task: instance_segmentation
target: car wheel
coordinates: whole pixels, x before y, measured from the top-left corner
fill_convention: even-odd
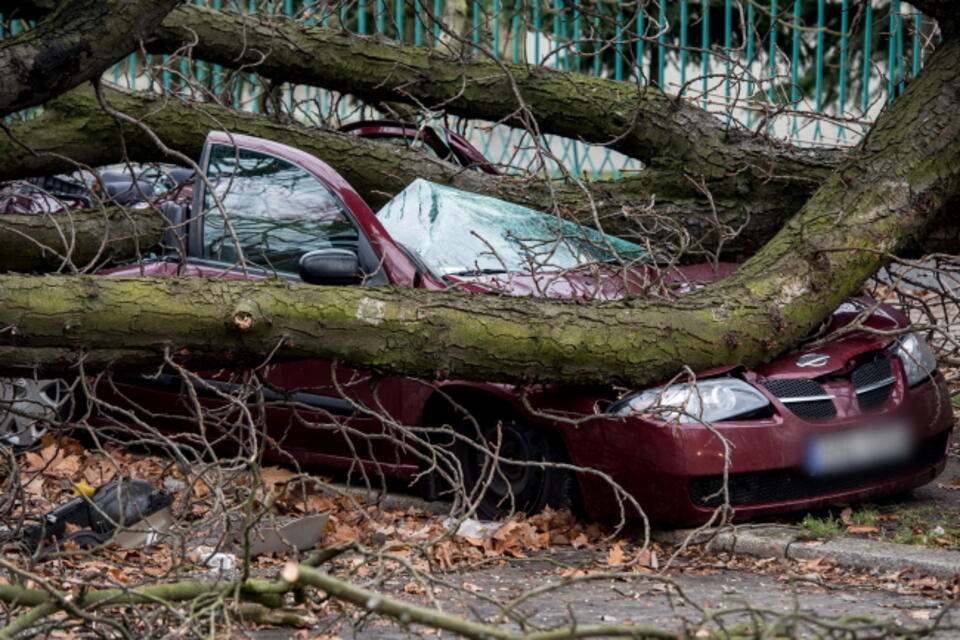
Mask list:
[[[494,519],[519,511],[535,515],[548,506],[555,508],[573,508],[575,488],[574,474],[568,469],[532,464],[510,464],[505,459],[531,463],[566,463],[567,459],[562,442],[554,435],[539,427],[509,419],[501,421],[481,421],[479,425],[484,442],[459,442],[456,455],[460,460],[466,492],[470,495],[483,484],[489,484],[477,507],[477,516],[483,519]],[[500,442],[497,465],[491,478],[491,466],[494,462],[492,447]],[[476,432],[471,423],[467,431]]]
[[[20,449],[35,445],[50,428],[52,424],[61,420],[69,413],[71,400],[70,387],[65,381],[57,379],[0,378],[0,442]]]

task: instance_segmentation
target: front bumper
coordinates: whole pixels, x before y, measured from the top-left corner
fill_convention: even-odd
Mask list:
[[[737,520],[901,493],[932,481],[943,469],[953,418],[944,378],[939,373],[931,380],[910,389],[899,388],[886,409],[823,421],[808,421],[782,410],[769,419],[714,424],[713,431],[701,425],[669,425],[638,418],[602,418],[565,435],[574,463],[606,472],[632,496],[651,520],[662,524],[689,525],[705,522],[725,497],[721,491],[726,473],[729,500]],[[917,447],[909,461],[825,476],[812,476],[804,470],[810,437],[828,432],[862,428],[895,420],[908,425]],[[580,474],[580,483],[586,509],[593,518],[617,518],[625,511],[636,516],[635,510],[619,501],[604,479],[596,475]],[[580,438],[593,446],[577,446]]]

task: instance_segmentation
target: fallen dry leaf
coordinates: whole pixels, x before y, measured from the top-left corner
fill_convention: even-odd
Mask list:
[[[610,549],[607,556],[607,564],[612,565],[617,565],[624,564],[626,560],[626,557],[621,543],[617,542]]]
[[[425,593],[425,590],[421,584],[415,581],[410,581],[405,584],[403,588],[404,593],[411,595],[421,595]]]
[[[879,532],[879,528],[874,526],[866,525],[848,525],[846,530],[851,533],[875,533]]]

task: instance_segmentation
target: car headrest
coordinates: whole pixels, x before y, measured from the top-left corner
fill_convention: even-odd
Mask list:
[[[161,242],[166,251],[171,252],[182,253],[184,249],[185,224],[186,214],[186,208],[172,201],[166,201],[160,204],[160,211],[167,221],[168,226],[164,230],[163,237]]]
[[[139,175],[128,168],[126,169],[111,169],[105,170],[100,173],[100,180],[104,183],[110,183],[131,182]]]
[[[174,168],[167,171],[167,174],[175,184],[175,186],[179,186],[194,179],[195,172],[191,169],[185,168]]]
[[[110,200],[120,205],[124,205],[142,201],[153,195],[154,191],[153,187],[149,183],[142,181],[133,182],[128,181],[124,182],[108,182],[104,184],[105,195]]]

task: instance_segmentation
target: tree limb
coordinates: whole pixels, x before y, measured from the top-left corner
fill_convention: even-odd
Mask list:
[[[397,600],[338,579],[320,570],[290,562],[281,571],[282,580],[290,584],[306,584],[320,589],[339,600],[351,603],[367,611],[391,617],[403,624],[415,623],[452,632],[474,640],[554,640],[578,638],[624,636],[641,639],[676,639],[676,632],[646,625],[612,625],[592,626],[586,625],[525,634],[516,634],[492,625],[475,622],[434,609],[430,609]]]
[[[311,153],[334,167],[375,210],[418,177],[472,192],[489,195],[541,210],[545,203],[556,203],[565,215],[591,226],[600,226],[609,233],[626,237],[637,235],[639,221],[649,231],[643,236],[656,242],[673,243],[677,229],[708,244],[717,240],[718,233],[746,225],[738,236],[726,240],[725,249],[729,255],[754,253],[802,204],[805,198],[775,197],[727,184],[714,185],[711,208],[697,182],[671,170],[650,168],[616,181],[599,181],[578,185],[533,178],[498,177],[463,169],[423,153],[386,143],[299,125],[278,123],[264,117],[211,104],[191,103],[149,94],[104,90],[113,107],[142,120],[173,149],[198,159],[206,133],[213,128],[267,138]],[[170,161],[140,129],[116,123],[102,111],[89,87],[77,88],[48,103],[42,116],[9,128],[7,136],[0,136],[0,179],[13,179],[75,170],[75,161],[91,167],[125,161]],[[9,242],[17,240],[0,232],[0,239]],[[0,269],[21,267],[8,267],[0,256]],[[141,239],[144,250],[152,243]]]
[[[34,28],[23,33],[0,41],[0,116],[43,103],[66,90],[98,77],[108,68],[136,49],[138,43],[152,32],[169,12],[184,0],[65,0]]]
[[[156,363],[167,349],[180,354],[184,361],[212,361],[223,367],[227,353],[237,363],[275,351],[282,357],[321,357],[354,366],[428,378],[451,377],[506,381],[617,382],[636,385],[667,378],[685,364],[697,371],[734,362],[755,364],[775,356],[807,335],[883,264],[876,256],[899,250],[923,236],[945,203],[960,192],[960,122],[954,116],[960,106],[960,40],[945,40],[901,97],[885,109],[857,155],[835,172],[801,210],[760,252],[725,279],[674,300],[648,299],[589,305],[566,300],[524,299],[392,288],[295,286],[287,283],[158,278],[111,278],[84,276],[0,276],[0,341],[5,369],[30,368],[43,363],[28,359],[36,349],[87,349],[86,363],[108,366],[97,350],[152,353]],[[168,331],[173,317],[180,318],[175,339]],[[250,315],[254,323],[235,321],[239,310]]]

